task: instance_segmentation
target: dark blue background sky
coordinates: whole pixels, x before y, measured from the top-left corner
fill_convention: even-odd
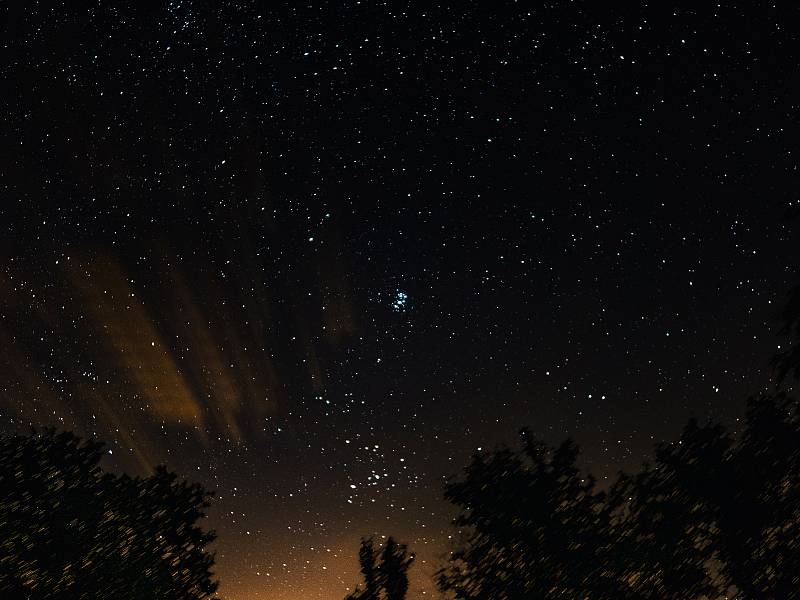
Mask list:
[[[5,432],[48,423],[107,440],[110,466],[139,472],[161,462],[219,491],[209,524],[218,530],[218,570],[225,599],[340,598],[357,580],[355,553],[360,535],[396,535],[419,553],[418,575],[430,573],[452,534],[441,492],[444,478],[458,472],[473,451],[512,440],[522,424],[552,443],[571,435],[584,447],[586,467],[602,478],[641,464],[656,442],[673,439],[690,414],[735,424],[747,396],[770,385],[767,363],[777,346],[776,316],[796,276],[798,246],[785,212],[796,204],[797,72],[796,9],[757,4],[599,6],[595,3],[410,5],[405,3],[321,3],[277,9],[260,2],[167,2],[155,8],[135,3],[13,3],[2,8],[0,163],[0,321],[0,421]],[[422,575],[414,589],[431,591]]]

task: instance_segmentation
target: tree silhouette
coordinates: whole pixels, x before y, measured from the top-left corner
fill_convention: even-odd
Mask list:
[[[656,453],[656,463],[634,478],[625,492],[630,499],[621,539],[635,539],[635,551],[627,554],[634,569],[640,574],[641,598],[719,598],[733,591],[738,600],[776,600],[800,596],[800,420],[796,401],[783,393],[749,399],[743,432],[736,440],[718,424],[701,427],[691,420],[677,444],[661,446]]]
[[[621,475],[607,494],[596,492],[593,478],[582,476],[576,465],[577,447],[568,441],[553,449],[523,433],[523,447],[474,456],[462,479],[447,484],[444,496],[461,510],[453,523],[460,528],[461,542],[437,577],[440,589],[451,598],[475,600],[561,599],[670,600],[733,597],[739,600],[780,600],[800,597],[800,405],[784,392],[749,399],[743,430],[736,437],[718,423],[702,425],[690,419],[676,443],[657,446],[654,461],[635,475]]]
[[[378,551],[372,538],[362,540],[359,555],[360,568],[363,578],[363,587],[357,586],[355,591],[347,596],[346,600],[405,600],[408,588],[408,577],[407,573],[414,559],[414,555],[408,553],[405,545],[399,544],[390,536],[382,551]]]
[[[689,598],[722,598],[727,586],[715,566],[714,538],[717,534],[719,495],[727,492],[734,483],[730,451],[734,441],[720,425],[699,426],[695,420],[690,420],[677,443],[659,445],[656,450],[654,464],[645,466],[641,472],[633,476],[621,475],[610,491],[607,509],[612,513],[613,549],[611,553],[613,570],[621,584],[627,585],[626,597],[647,600],[675,600]]]
[[[732,451],[734,471],[732,478],[734,483],[718,493],[718,534],[712,541],[728,579],[739,591],[738,598],[772,600],[800,597],[800,413],[797,401],[782,392],[749,399],[742,438]]]
[[[474,600],[504,600],[599,597],[617,597],[618,584],[608,566],[610,546],[608,512],[604,510],[604,494],[597,492],[592,476],[584,477],[576,465],[579,448],[569,440],[555,448],[548,447],[523,430],[521,450],[503,448],[486,456],[476,455],[465,470],[463,479],[448,483],[444,496],[461,510],[453,523],[463,529],[463,543],[451,556],[447,565],[437,573],[440,590],[453,597]]]
[[[742,433],[736,440],[719,424],[700,427],[693,421],[688,424],[678,444],[659,447],[655,466],[635,478],[629,494],[633,499],[625,527],[637,534],[635,558],[641,571],[649,575],[642,582],[646,587],[660,591],[653,598],[720,597],[734,589],[737,600],[776,600],[800,596],[800,417],[796,401],[784,393],[750,398]]]
[[[634,475],[621,474],[608,493],[599,493],[591,476],[582,477],[576,465],[578,450],[570,440],[553,449],[522,432],[522,449],[502,449],[472,458],[461,479],[447,484],[444,496],[460,510],[456,518],[460,543],[436,577],[440,590],[448,597],[469,600],[575,599],[662,600],[732,598],[739,600],[781,600],[800,598],[800,404],[784,391],[749,398],[743,428],[736,436],[717,423],[702,425],[690,419],[677,443],[658,445],[653,462]],[[790,344],[773,359],[779,387],[788,375],[800,379],[800,285],[793,290],[781,317]]]
[[[178,481],[176,476],[160,466],[151,477],[143,479],[105,474],[99,466],[103,445],[93,440],[84,441],[71,433],[45,430],[30,436],[16,436],[0,440],[0,597],[40,600],[59,598],[136,600],[140,599],[203,600],[211,597],[218,586],[210,573],[214,557],[205,550],[215,537],[213,533],[203,531],[197,524],[211,495],[199,485]]]

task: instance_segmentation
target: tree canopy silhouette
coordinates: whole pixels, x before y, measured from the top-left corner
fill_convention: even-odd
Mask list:
[[[177,476],[160,467],[148,478],[134,478],[104,473],[100,466],[103,445],[93,440],[83,440],[70,433],[46,430],[30,435],[0,439],[0,597],[33,600],[68,599],[163,600],[203,600],[212,597],[218,585],[212,578],[213,555],[206,548],[215,538],[214,533],[203,531],[198,525],[211,496],[202,486],[177,480]]]
[[[448,565],[438,572],[439,587],[454,597],[473,600],[535,598],[582,598],[595,594],[612,594],[616,585],[607,566],[610,526],[607,513],[603,511],[605,495],[597,491],[592,476],[583,476],[577,466],[578,448],[570,440],[553,449],[535,439],[523,429],[521,449],[504,448],[487,455],[475,455],[461,480],[450,482],[446,487],[445,498],[461,509],[454,524],[463,530],[464,544],[451,555]]]
[[[688,421],[677,443],[657,445],[653,461],[633,475],[621,474],[606,494],[597,491],[591,475],[582,476],[577,464],[578,450],[570,440],[553,449],[522,431],[522,446],[474,456],[460,480],[449,482],[444,495],[459,511],[454,523],[459,529],[459,543],[438,575],[439,588],[449,597],[468,600],[579,599],[661,600],[735,598],[739,600],[780,600],[800,598],[800,404],[784,390],[749,398],[741,430],[730,432],[722,424]],[[794,289],[782,314],[783,330],[790,342],[773,360],[779,387],[789,375],[800,379],[800,285]]]
[[[693,418],[685,427],[677,444],[661,444],[656,448],[654,464],[645,464],[643,470],[632,476],[621,474],[609,493],[608,509],[613,516],[612,547],[613,570],[626,591],[625,597],[635,599],[669,600],[722,597],[727,587],[719,573],[713,542],[719,533],[717,528],[720,494],[729,492],[734,484],[730,454],[733,438],[718,424],[700,425]]]
[[[359,555],[360,568],[363,578],[363,584],[356,587],[355,591],[346,597],[346,600],[404,600],[408,589],[408,571],[414,559],[414,555],[408,553],[405,545],[399,544],[390,536],[381,551],[372,538],[362,540]]]
[[[741,441],[732,449],[730,481],[731,485],[718,489],[718,535],[712,539],[713,546],[720,558],[727,578],[739,591],[739,598],[773,600],[800,597],[800,408],[797,401],[783,392],[749,399]]]
[[[468,600],[580,599],[667,600],[734,597],[738,600],[772,600],[800,598],[800,409],[796,401],[783,392],[750,399],[742,430],[735,436],[719,423],[701,425],[691,419],[676,443],[657,446],[654,461],[632,476],[622,474],[607,493],[598,492],[591,475],[582,475],[577,465],[578,450],[570,440],[553,449],[523,432],[522,447],[473,456],[461,479],[448,483],[444,496],[460,510],[454,522],[462,537],[437,577],[440,589],[449,597]]]

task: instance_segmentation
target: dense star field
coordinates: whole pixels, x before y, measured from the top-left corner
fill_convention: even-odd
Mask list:
[[[218,531],[216,571],[225,600],[341,599],[359,578],[356,557],[361,536],[396,536],[417,553],[411,592],[435,595],[430,579],[454,533],[441,487],[476,453],[513,440],[521,425],[553,444],[571,435],[584,449],[584,465],[602,479],[646,461],[655,442],[674,439],[688,416],[719,419],[735,429],[747,396],[772,386],[768,361],[779,345],[777,315],[797,277],[797,225],[785,216],[797,202],[797,7],[760,4],[640,5],[623,9],[600,3],[311,3],[278,9],[256,1],[206,3],[172,0],[159,3],[8,3],[1,8],[0,235],[0,432],[9,433],[49,424],[108,442],[107,467],[145,474],[160,462],[218,492],[207,524]]]

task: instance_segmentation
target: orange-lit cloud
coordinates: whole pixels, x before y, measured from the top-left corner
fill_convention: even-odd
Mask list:
[[[68,276],[73,288],[83,301],[83,306],[92,316],[92,325],[101,345],[98,349],[107,353],[116,363],[122,376],[150,413],[170,423],[178,423],[188,426],[196,426],[198,431],[204,431],[204,415],[200,404],[187,384],[172,355],[171,350],[154,324],[153,319],[140,299],[119,264],[110,257],[74,258],[69,262]]]

